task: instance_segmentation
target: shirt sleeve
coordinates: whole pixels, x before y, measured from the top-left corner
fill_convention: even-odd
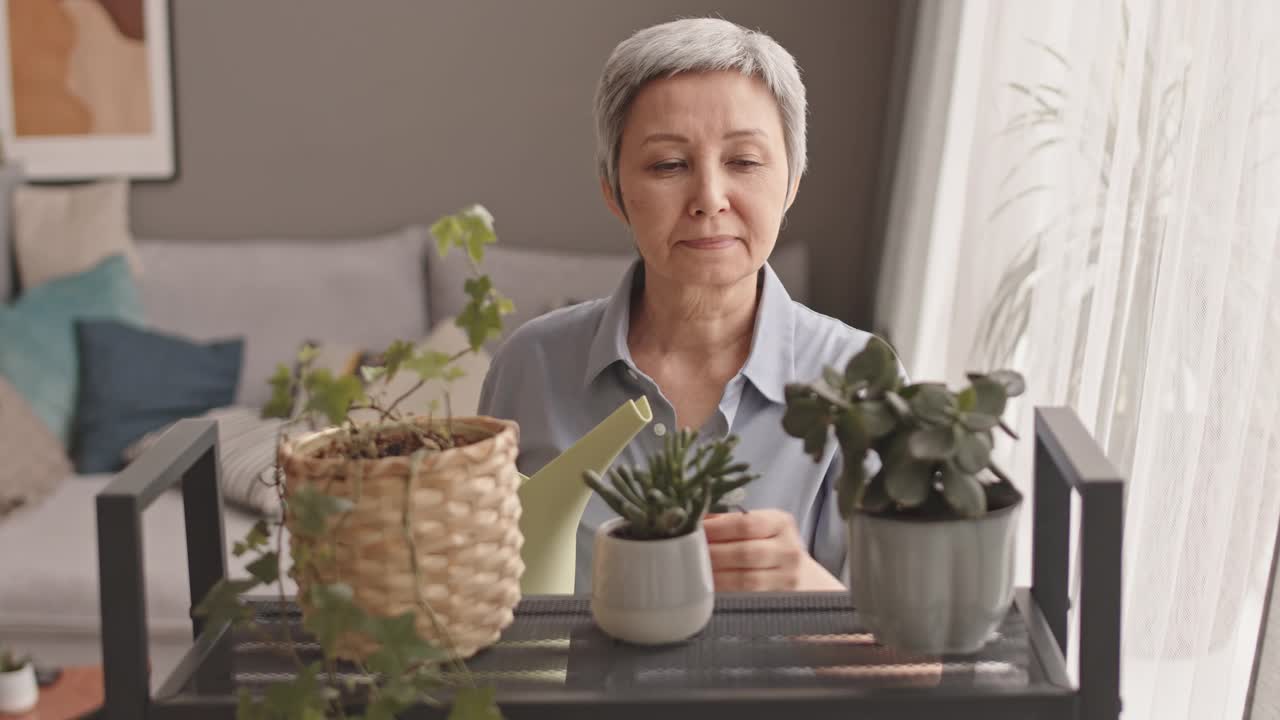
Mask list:
[[[840,452],[836,452],[824,476],[819,496],[820,506],[811,541],[810,553],[816,561],[847,586],[846,558],[847,554],[845,523],[839,514],[836,494],[838,480],[843,468]]]

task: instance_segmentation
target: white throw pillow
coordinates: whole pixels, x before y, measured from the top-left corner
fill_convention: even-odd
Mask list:
[[[73,187],[41,187],[26,185],[17,187],[13,194],[13,221],[16,257],[21,288],[28,289],[54,279],[87,271],[109,256],[123,254],[136,277],[143,269],[129,229],[128,210],[128,182],[124,179],[112,179]]]
[[[232,406],[212,410],[199,417],[216,420],[218,430],[221,471],[220,485],[225,502],[272,519],[280,518],[281,507],[274,481],[275,452],[283,420],[260,418],[260,409]],[[172,425],[145,435],[125,449],[122,457],[126,463],[132,462],[152,447]],[[289,432],[296,432],[305,429],[295,425]]]

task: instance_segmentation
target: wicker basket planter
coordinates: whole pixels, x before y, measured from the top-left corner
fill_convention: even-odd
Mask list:
[[[445,451],[372,459],[327,458],[315,457],[339,430],[335,428],[305,435],[282,444],[280,451],[285,477],[285,499],[308,483],[323,493],[351,501],[351,511],[332,517],[325,541],[299,537],[287,508],[284,521],[294,543],[332,544],[333,562],[324,564],[323,583],[344,582],[353,589],[355,603],[371,614],[393,616],[414,610],[419,635],[462,659],[493,643],[513,619],[513,609],[520,599],[521,551],[519,480],[515,463],[518,447],[518,425],[488,417],[453,418],[452,430],[477,441]],[[376,644],[361,635],[349,634],[340,640],[338,651],[342,657],[360,661],[376,650]],[[310,578],[296,577],[300,607],[306,615]]]

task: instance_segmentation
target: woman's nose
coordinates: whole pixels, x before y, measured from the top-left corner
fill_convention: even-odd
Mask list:
[[[689,212],[691,216],[698,217],[715,215],[728,210],[729,204],[726,191],[726,184],[724,180],[716,170],[707,170],[696,174],[694,194],[689,205]]]

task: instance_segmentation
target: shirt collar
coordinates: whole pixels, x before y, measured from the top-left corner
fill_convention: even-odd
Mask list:
[[[766,263],[761,272],[762,280],[760,303],[756,317],[751,350],[741,372],[767,399],[779,404],[785,403],[784,386],[794,378],[795,368],[793,348],[794,304],[773,269]],[[627,343],[632,293],[638,278],[643,272],[642,260],[637,259],[632,264],[608,302],[603,316],[593,338],[587,361],[584,386],[589,386],[606,369],[619,361],[635,367]]]

